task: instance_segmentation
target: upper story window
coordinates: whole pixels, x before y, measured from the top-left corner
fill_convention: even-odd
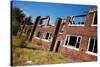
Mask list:
[[[95,38],[89,38],[88,49],[87,48],[88,53],[94,54],[94,56],[97,52],[97,39]]]
[[[67,35],[65,39],[65,46],[68,46],[66,47],[70,46],[75,48],[79,48],[81,40],[81,36],[71,35]]]
[[[86,15],[81,15],[79,16],[73,16],[70,23],[71,26],[84,26],[86,19]]]
[[[92,26],[97,26],[97,13],[98,12],[94,13],[93,17]]]

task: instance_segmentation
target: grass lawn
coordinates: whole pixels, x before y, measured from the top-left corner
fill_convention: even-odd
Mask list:
[[[63,56],[60,55],[56,53],[48,51],[39,50],[35,50],[24,48],[16,48],[15,53],[13,55],[14,60],[13,58],[14,61],[13,62],[14,65],[32,65],[45,64],[54,64],[63,63],[67,63],[70,61],[66,61]]]
[[[61,55],[57,53],[49,51],[38,49],[31,49],[27,47],[22,47],[25,42],[23,41],[26,39],[22,38],[19,38],[13,37],[13,42],[12,40],[13,44],[13,55],[12,53],[13,57],[12,61],[13,59],[13,64],[14,66],[27,65],[32,65],[47,64],[56,64],[65,63],[69,63],[70,61],[66,59]],[[29,45],[28,43],[27,45]]]

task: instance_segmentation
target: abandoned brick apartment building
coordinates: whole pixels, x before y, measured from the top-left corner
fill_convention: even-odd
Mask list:
[[[56,26],[53,26],[49,24],[50,18],[49,16],[44,17],[38,16],[37,15],[36,19],[34,23],[28,23],[26,19],[22,22],[24,22],[22,26],[23,31],[27,33],[29,40],[33,40],[34,39],[39,40],[41,41],[41,45],[48,50],[52,51],[57,52],[65,56],[66,57],[70,58],[77,59],[84,61],[96,61],[97,59],[97,10],[95,9],[90,9],[88,13],[84,15],[74,16],[69,16],[65,19],[59,18],[61,17],[56,18],[55,25]]]

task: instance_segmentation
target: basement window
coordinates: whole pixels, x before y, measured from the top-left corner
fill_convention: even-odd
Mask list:
[[[97,39],[95,38],[89,38],[88,48],[87,51],[89,52],[86,52],[94,55],[98,54],[97,53]]]
[[[97,13],[98,12],[94,13],[92,22],[92,26],[97,26]]]
[[[79,48],[81,39],[81,36],[71,35],[66,35],[65,41],[65,45],[63,46],[74,48],[76,49]]]
[[[78,16],[73,16],[71,21],[69,25],[72,26],[84,26],[86,19],[86,15],[82,15]]]

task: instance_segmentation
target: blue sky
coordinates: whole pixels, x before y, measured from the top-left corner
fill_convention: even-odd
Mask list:
[[[68,16],[72,16],[75,15],[73,16],[84,14],[86,14],[89,9],[92,8],[96,8],[96,5],[83,5],[69,4],[54,3],[37,2],[33,2],[32,0],[32,2],[28,1],[30,2],[26,1],[13,1],[13,5],[11,6],[16,7],[17,7],[23,10],[26,15],[28,16],[32,16],[32,21],[33,23],[37,15],[38,16],[42,16],[42,17],[46,16],[50,16],[50,24],[54,24],[55,23],[55,19],[58,17],[60,17],[64,19]]]

